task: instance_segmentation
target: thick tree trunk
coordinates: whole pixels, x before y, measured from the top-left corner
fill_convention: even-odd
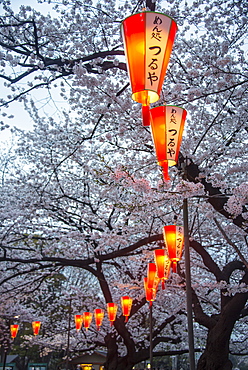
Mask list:
[[[229,344],[231,335],[235,324],[240,318],[242,309],[244,308],[248,298],[248,293],[247,292],[243,293],[236,293],[232,298],[231,296],[224,306],[220,315],[216,316],[217,317],[212,319],[217,322],[209,328],[206,346],[204,352],[198,361],[197,370],[232,370],[232,363],[229,358]],[[248,273],[247,272],[243,279],[246,283],[248,277]]]
[[[118,354],[118,350],[117,339],[116,334],[112,333],[107,334],[105,338],[105,342],[107,345],[108,350],[107,355],[107,359],[104,365],[104,369],[109,370],[132,370],[133,366],[135,365],[135,361],[132,354],[132,351],[127,354],[126,356],[122,357]],[[135,353],[134,347],[133,349],[133,353]]]
[[[104,364],[104,368],[107,370],[113,370],[117,369],[118,357],[118,347],[116,341],[116,336],[112,334],[114,333],[110,333],[106,335],[105,342],[107,345],[108,350],[106,363]]]
[[[242,312],[248,299],[248,292],[240,293],[238,292],[232,295],[226,295],[227,291],[225,288],[220,291],[220,309],[219,313],[211,316],[204,312],[197,294],[192,289],[193,304],[195,319],[199,324],[205,326],[208,330],[207,343],[204,351],[197,364],[197,370],[232,370],[232,364],[229,358],[229,344],[231,335],[236,322],[242,317]],[[248,285],[248,272],[244,263],[240,261],[236,260],[230,262],[221,270],[205,248],[196,241],[191,241],[190,245],[194,248],[197,253],[201,256],[205,265],[215,276],[217,282],[224,281],[229,284],[232,273],[236,271],[244,271],[245,273],[239,283],[242,284]]]
[[[226,335],[225,329],[224,327],[224,331],[220,329],[218,323],[214,328],[209,331],[207,341],[206,347],[204,352],[200,358],[197,365],[197,370],[232,370],[232,362],[228,359],[229,353],[229,335]]]
[[[134,363],[130,361],[130,359],[126,356],[122,358],[120,356],[118,359],[118,353],[117,351],[114,355],[109,353],[108,352],[107,359],[107,360],[104,365],[104,369],[109,370],[132,370]]]

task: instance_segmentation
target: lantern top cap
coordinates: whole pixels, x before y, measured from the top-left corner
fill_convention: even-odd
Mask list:
[[[182,107],[177,105],[172,105],[162,104],[160,105],[159,105],[155,107],[150,108],[150,110],[152,110],[156,108],[163,107],[173,107],[182,109],[186,111],[186,109]]]
[[[179,227],[183,228],[183,225],[179,224],[171,224],[163,226],[163,228],[172,227]]]
[[[160,14],[161,15],[166,16],[166,17],[171,19],[175,24],[178,30],[178,27],[176,21],[170,16],[164,13],[158,12],[147,10],[143,10],[140,12],[138,12],[131,15],[127,17],[121,22],[121,27],[123,23],[126,19],[127,19],[139,14],[148,13]]]

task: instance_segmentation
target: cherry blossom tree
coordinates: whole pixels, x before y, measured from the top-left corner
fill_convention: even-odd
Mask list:
[[[247,249],[247,209],[248,187],[246,175],[247,167],[247,51],[245,41],[247,33],[247,5],[242,2],[203,0],[187,4],[180,1],[136,1],[49,1],[51,12],[45,15],[24,4],[16,15],[9,1],[1,1],[3,9],[0,26],[1,66],[0,77],[3,87],[1,128],[7,130],[8,120],[14,114],[13,103],[23,106],[35,124],[32,131],[14,129],[15,140],[1,148],[1,254],[0,259],[2,316],[20,314],[23,321],[30,321],[38,315],[42,318],[43,333],[38,338],[23,334],[24,343],[38,344],[42,352],[69,350],[71,355],[100,348],[107,351],[106,369],[130,369],[139,362],[149,358],[148,306],[145,299],[143,285],[147,263],[153,261],[153,249],[163,246],[162,227],[177,220],[179,224],[183,222],[182,205],[184,197],[189,201],[189,213],[195,348],[202,353],[197,366],[199,370],[232,369],[229,353],[246,354],[247,336],[245,328],[247,324],[248,274]],[[178,166],[170,169],[171,182],[165,183],[157,165],[149,128],[142,126],[139,106],[132,101],[120,31],[121,21],[127,16],[145,7],[167,14],[175,19],[179,27],[160,101],[155,104],[168,103],[185,107],[189,111]],[[186,317],[184,259],[179,263],[178,274],[172,273],[165,291],[159,290],[153,306],[153,356],[188,352]],[[76,332],[68,317],[83,310],[92,312],[96,308],[106,308],[106,302],[119,303],[119,310],[113,329],[105,317],[101,330],[97,331],[93,324],[88,331]],[[134,299],[129,321],[125,323],[120,308],[120,297],[127,294]],[[62,279],[58,289],[54,290],[58,276]]]

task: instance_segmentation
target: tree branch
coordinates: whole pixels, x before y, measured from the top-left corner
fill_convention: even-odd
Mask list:
[[[212,183],[207,182],[206,179],[201,176],[202,173],[198,166],[190,159],[190,163],[186,165],[186,170],[185,179],[191,182],[197,183],[200,182],[204,187],[205,191],[209,196],[208,201],[218,213],[222,214],[225,217],[233,222],[234,224],[242,229],[246,232],[248,232],[247,220],[245,220],[241,214],[234,218],[231,214],[226,211],[224,207],[228,200],[228,197],[222,193],[221,188],[217,187],[213,187]],[[180,152],[179,154],[178,168],[181,169],[186,162],[186,158]]]

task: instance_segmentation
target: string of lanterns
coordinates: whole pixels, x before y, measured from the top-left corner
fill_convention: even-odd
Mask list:
[[[184,239],[183,230],[183,226],[169,225],[163,228],[164,239],[166,248],[158,249],[154,249],[154,263],[148,263],[147,270],[147,275],[144,279],[144,287],[146,296],[146,300],[150,303],[150,307],[151,306],[156,297],[157,290],[160,282],[164,291],[165,287],[165,283],[168,279],[170,275],[171,267],[173,272],[177,273],[177,262],[181,259],[183,248]]]
[[[83,325],[87,332],[91,324],[93,316],[92,312],[85,312],[82,314],[78,314],[74,316],[76,331],[79,332]],[[122,296],[121,301],[122,313],[125,318],[125,322],[127,322],[130,315],[133,299],[128,296]],[[109,302],[107,305],[107,312],[111,327],[116,319],[118,307],[117,303]],[[104,315],[104,309],[94,309],[94,317],[97,330],[99,331],[103,321]],[[33,333],[35,336],[39,334],[41,323],[40,321],[33,321],[32,323]],[[10,325],[10,331],[12,339],[16,338],[19,328],[19,324]]]
[[[144,279],[144,286],[146,299],[150,304],[151,306],[156,297],[157,290],[160,282],[164,291],[165,287],[165,283],[168,279],[170,275],[170,271],[172,266],[173,272],[177,272],[177,262],[181,259],[183,248],[184,239],[183,226],[170,225],[163,227],[164,240],[166,249],[164,248],[154,250],[154,263],[148,263],[147,275]],[[83,324],[87,332],[91,324],[93,316],[93,314],[89,312],[85,312],[81,315],[75,315],[75,322],[76,330],[80,331]],[[132,299],[128,296],[121,297],[122,314],[125,318],[125,322],[127,322],[130,315],[132,304]],[[116,319],[118,307],[117,303],[109,302],[107,305],[107,312],[111,327]],[[97,330],[100,330],[104,316],[104,310],[100,309],[94,309],[94,317]]]
[[[158,165],[162,167],[164,181],[170,180],[168,168],[177,164],[178,158],[187,112],[184,108],[173,105],[161,105],[156,107],[150,108],[150,104],[154,103],[160,99],[160,95],[169,60],[177,30],[176,22],[170,17],[162,13],[147,11],[144,10],[125,19],[122,23],[121,29],[123,40],[128,72],[132,91],[132,99],[137,102],[142,104],[143,126],[151,126],[151,133],[157,159]],[[150,303],[150,308],[155,298],[159,283],[161,280],[162,289],[165,289],[165,282],[169,277],[170,271],[172,266],[173,273],[177,271],[177,262],[181,259],[184,241],[183,226],[169,225],[163,227],[163,232],[165,247],[164,249],[158,249],[154,251],[154,257],[155,263],[149,263],[147,270],[147,277],[144,278],[144,285],[146,298]]]
[[[169,277],[171,264],[175,273],[177,264],[181,257],[183,248],[183,228],[179,226],[171,225],[163,227],[165,244],[168,251],[168,256],[165,249],[158,249],[154,250],[154,257],[155,263],[148,263],[147,277],[144,277],[144,284],[146,299],[151,305],[155,298],[160,281],[162,285],[162,289],[165,289],[165,282]],[[87,332],[91,324],[93,316],[92,312],[85,312],[81,314],[74,315],[76,331],[80,331],[83,324]],[[128,296],[123,296],[121,299],[122,314],[125,318],[125,322],[127,322],[130,315],[133,299]],[[109,302],[107,305],[107,312],[111,327],[116,319],[118,307],[117,303]],[[104,315],[104,309],[94,309],[94,317],[97,330],[99,331],[103,321]],[[32,324],[33,333],[35,336],[39,334],[41,323],[40,321],[33,321]],[[10,325],[11,339],[16,338],[19,328],[19,324]]]
[[[12,339],[16,338],[17,335],[19,330],[19,325],[17,324],[14,324],[10,325],[10,331],[11,337]],[[32,327],[34,336],[37,336],[39,333],[40,328],[41,324],[41,322],[39,321],[33,321],[32,323]]]
[[[87,331],[90,326],[92,321],[93,315],[91,312],[85,312],[81,315],[75,315],[75,321],[76,331],[80,331],[83,324],[86,330]],[[122,296],[121,299],[122,314],[125,318],[125,322],[127,322],[130,315],[132,304],[132,298],[128,296]],[[113,326],[117,314],[118,306],[117,304],[113,302],[109,302],[108,304],[107,302],[107,310],[108,318],[110,322],[110,325]],[[97,330],[100,330],[100,328],[102,324],[104,316],[104,310],[102,309],[95,309],[94,312],[94,317]]]

